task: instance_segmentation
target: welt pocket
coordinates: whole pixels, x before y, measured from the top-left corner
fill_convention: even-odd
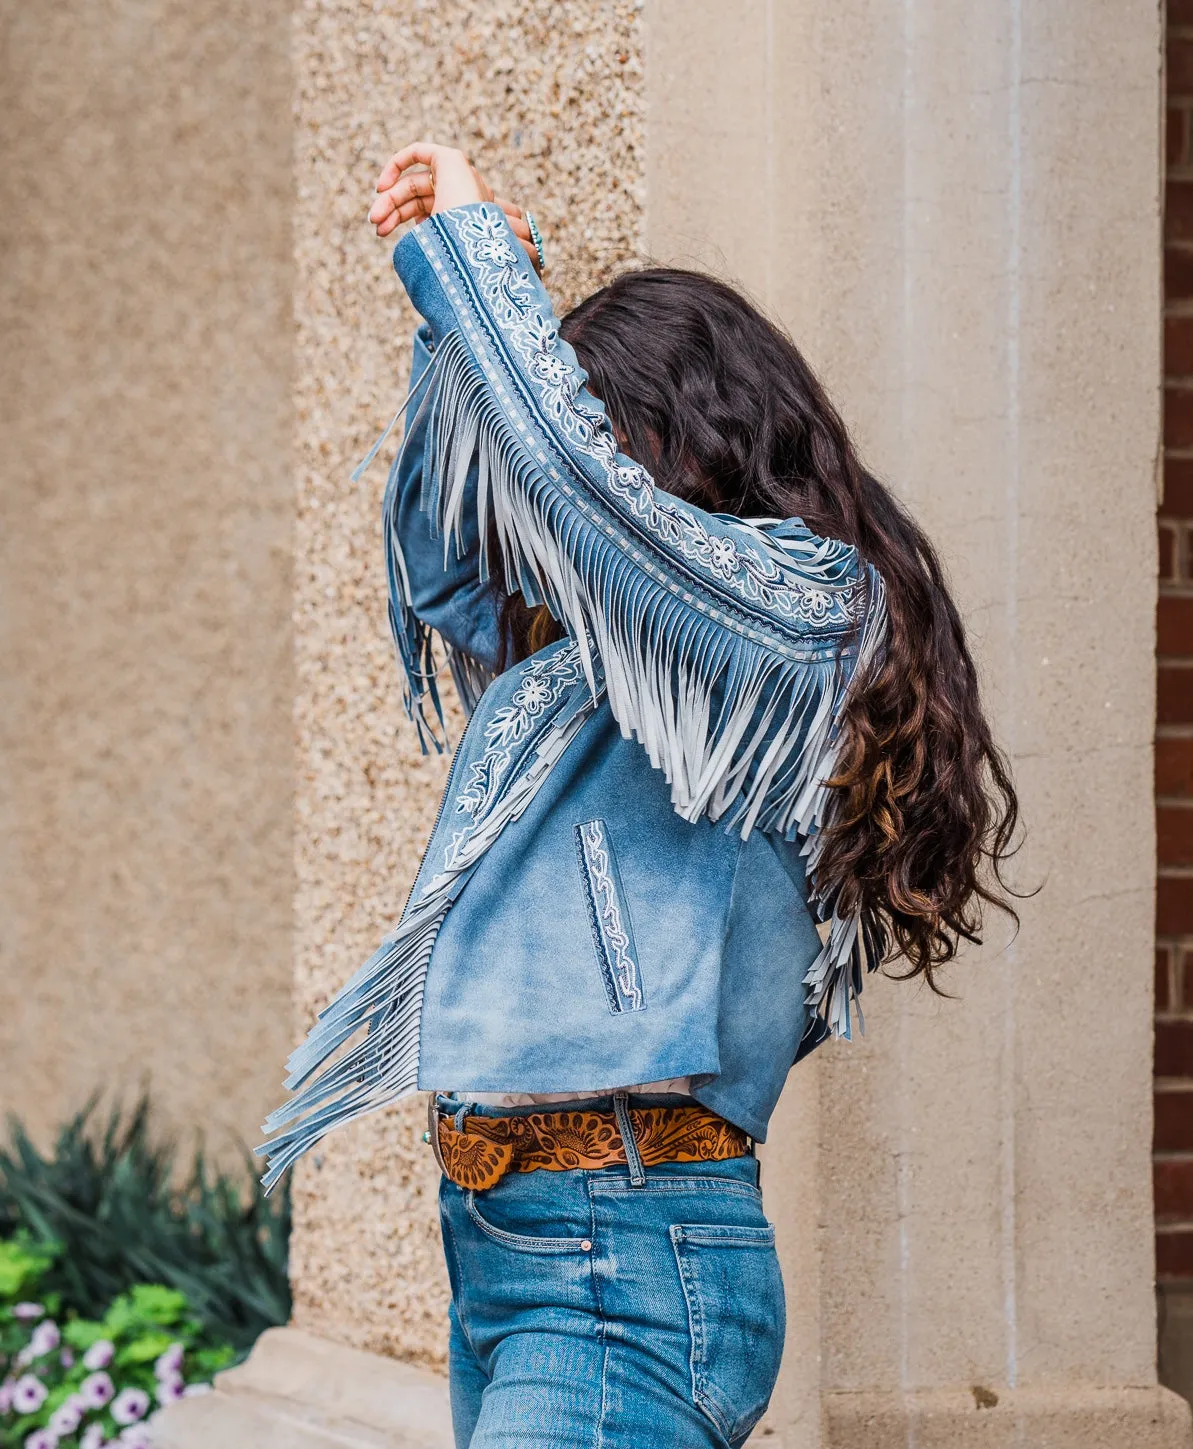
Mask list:
[[[561,1254],[587,1252],[591,1249],[591,1240],[586,1238],[535,1237],[509,1231],[498,1226],[482,1214],[475,1201],[475,1191],[467,1190],[465,1198],[465,1207],[471,1221],[485,1236],[507,1248],[526,1253]]]
[[[606,823],[599,819],[574,825],[574,834],[582,888],[584,892],[594,948],[610,1008],[613,1013],[641,1010],[646,1004],[639,962],[628,905],[617,864],[616,856]]]

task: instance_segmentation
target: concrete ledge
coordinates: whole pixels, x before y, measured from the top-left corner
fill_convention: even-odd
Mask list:
[[[1075,1449],[1190,1449],[1193,1443],[1190,1406],[1184,1399],[1162,1387],[1110,1388],[1083,1387],[997,1391],[977,1385],[970,1389],[906,1394],[829,1394],[825,1402],[828,1444],[834,1449],[901,1449],[912,1443],[919,1449]]]
[[[246,1363],[217,1377],[215,1392],[171,1406],[153,1421],[158,1449],[408,1449],[452,1449],[447,1381],[410,1365],[326,1341],[294,1328],[278,1328],[263,1335]],[[1162,1387],[993,1390],[975,1384],[972,1388],[901,1395],[881,1393],[831,1394],[825,1398],[825,1444],[834,1449],[964,1449],[1193,1449],[1190,1406],[1184,1399]]]
[[[453,1449],[448,1391],[445,1379],[403,1363],[320,1339],[295,1328],[276,1328],[263,1333],[247,1362],[217,1377],[213,1393],[174,1404],[154,1419],[154,1441],[162,1449],[346,1449]]]

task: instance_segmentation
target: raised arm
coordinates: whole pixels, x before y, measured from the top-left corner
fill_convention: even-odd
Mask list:
[[[471,503],[455,485],[475,456],[479,466],[476,506],[482,524],[492,513],[509,574],[530,598],[545,600],[585,650],[601,656],[612,709],[624,729],[638,738],[671,784],[675,808],[687,818],[728,816],[746,832],[756,825],[793,837],[812,833],[825,802],[822,786],[832,760],[835,722],[856,662],[879,645],[883,618],[881,582],[851,546],[813,536],[797,522],[761,524],[708,514],[656,489],[646,470],[620,453],[601,403],[585,390],[585,375],[559,332],[550,302],[500,205],[473,202],[439,210],[401,240],[394,262],[416,306],[444,338],[437,355],[432,424],[439,491],[428,500],[448,534],[460,529]]]
[[[482,549],[475,508],[469,508],[455,537],[446,539],[422,503],[433,487],[427,473],[432,369],[436,344],[430,325],[425,322],[415,334],[405,436],[390,471],[383,503],[383,523],[391,626],[407,682],[407,708],[418,725],[421,739],[437,739],[441,719],[435,679],[437,667],[432,630],[447,645],[449,663],[464,707],[470,711],[484,686],[496,671],[499,653],[499,623],[496,596],[481,566]],[[463,497],[471,497],[478,483],[475,462],[464,481]],[[437,717],[427,718],[425,703],[429,700]]]

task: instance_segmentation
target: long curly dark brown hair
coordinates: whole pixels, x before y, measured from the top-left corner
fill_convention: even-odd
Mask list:
[[[1002,871],[1013,850],[1019,807],[1008,763],[994,741],[980,701],[977,677],[962,623],[932,544],[904,507],[862,467],[838,412],[792,341],[731,287],[698,272],[651,267],[627,272],[577,306],[560,325],[618,433],[622,449],[649,470],[658,486],[705,509],[745,517],[800,517],[814,533],[852,543],[884,578],[890,622],[885,655],[869,676],[855,681],[844,713],[838,770],[830,783],[840,794],[818,867],[826,879],[846,881],[837,907],[842,916],[860,905],[878,913],[910,976],[923,975],[935,990],[934,970],[954,957],[961,939],[979,943],[984,905],[993,905],[1018,921]],[[529,607],[499,584],[509,661],[528,655],[561,635],[549,612]]]

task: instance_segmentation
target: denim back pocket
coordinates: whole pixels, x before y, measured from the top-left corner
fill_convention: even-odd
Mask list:
[[[575,825],[574,832],[577,854],[595,951],[611,1011],[617,1013],[644,1009],[646,1004],[628,907],[608,829],[604,821],[598,819]]]
[[[765,1411],[778,1376],[785,1332],[785,1301],[773,1226],[673,1225],[670,1232],[687,1306],[691,1342],[690,1357],[692,1390],[697,1404],[733,1445],[743,1441]]]

